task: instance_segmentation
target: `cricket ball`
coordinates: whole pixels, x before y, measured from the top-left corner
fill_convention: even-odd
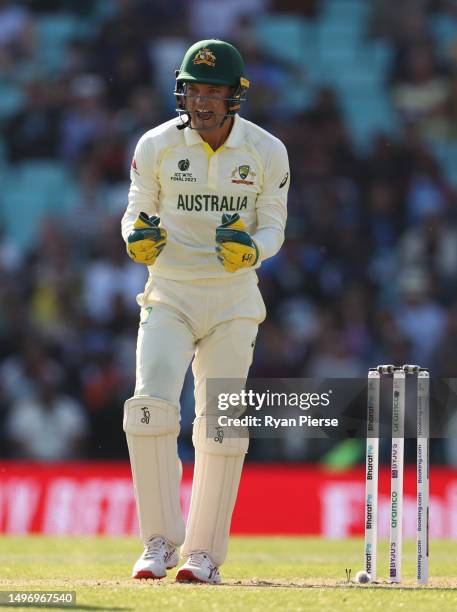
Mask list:
[[[356,576],[355,577],[355,582],[362,584],[365,584],[370,582],[371,580],[371,576],[367,572],[362,570],[362,571],[357,572]]]

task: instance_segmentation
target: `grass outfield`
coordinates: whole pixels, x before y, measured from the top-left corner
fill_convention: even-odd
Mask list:
[[[168,577],[161,581],[135,581],[129,578],[131,567],[141,551],[140,541],[132,538],[49,538],[35,537],[0,537],[0,590],[76,590],[77,605],[73,610],[101,611],[158,610],[182,610],[188,612],[248,611],[253,612],[315,610],[336,612],[345,611],[386,610],[395,607],[403,611],[457,611],[457,542],[431,541],[430,585],[416,588],[414,577],[415,569],[415,543],[405,543],[403,558],[404,583],[394,586],[382,581],[379,585],[357,585],[346,582],[345,568],[352,568],[352,577],[362,567],[362,544],[360,539],[332,541],[315,538],[232,538],[228,559],[222,570],[223,585],[217,586],[178,584],[174,582],[175,570],[170,571]],[[387,544],[382,542],[379,553],[380,580],[387,575]],[[30,610],[29,606],[11,609]]]

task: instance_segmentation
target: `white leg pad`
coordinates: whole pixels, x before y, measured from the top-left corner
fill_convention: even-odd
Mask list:
[[[186,537],[182,550],[182,556],[187,557],[193,552],[206,552],[218,567],[226,559],[231,520],[239,485],[244,458],[249,444],[248,437],[232,437],[225,435],[220,443],[212,435],[207,438],[206,425],[206,417],[197,417],[194,423],[193,440],[195,451],[195,462],[190,510],[187,524]]]
[[[126,434],[130,458],[141,538],[145,542],[154,536],[161,536],[177,547],[184,541],[185,529],[180,503],[180,484],[182,472],[177,450],[177,437],[179,433],[179,409],[165,400],[148,396],[135,396],[125,401],[123,426]]]

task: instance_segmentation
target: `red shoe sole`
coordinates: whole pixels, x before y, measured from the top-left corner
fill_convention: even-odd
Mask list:
[[[132,577],[135,579],[155,579],[159,580],[165,577],[166,576],[158,576],[154,575],[151,571],[145,570],[143,570],[138,572]]]
[[[186,569],[182,569],[177,573],[176,577],[176,581],[181,582],[189,582],[202,583],[206,583],[206,582],[200,579],[193,574],[192,571]]]

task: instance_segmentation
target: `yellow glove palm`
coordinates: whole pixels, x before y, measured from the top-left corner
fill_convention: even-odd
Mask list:
[[[127,251],[132,260],[138,263],[149,265],[153,265],[163,249],[166,243],[167,237],[167,231],[163,228],[159,227],[160,219],[157,215],[149,217],[146,213],[141,212],[135,222],[134,227],[127,240]]]
[[[222,224],[216,228],[216,250],[218,259],[222,264],[225,270],[232,273],[242,268],[250,267],[254,266],[257,262],[259,255],[257,246],[250,235],[246,230],[246,226],[238,214],[223,214],[222,219]]]

